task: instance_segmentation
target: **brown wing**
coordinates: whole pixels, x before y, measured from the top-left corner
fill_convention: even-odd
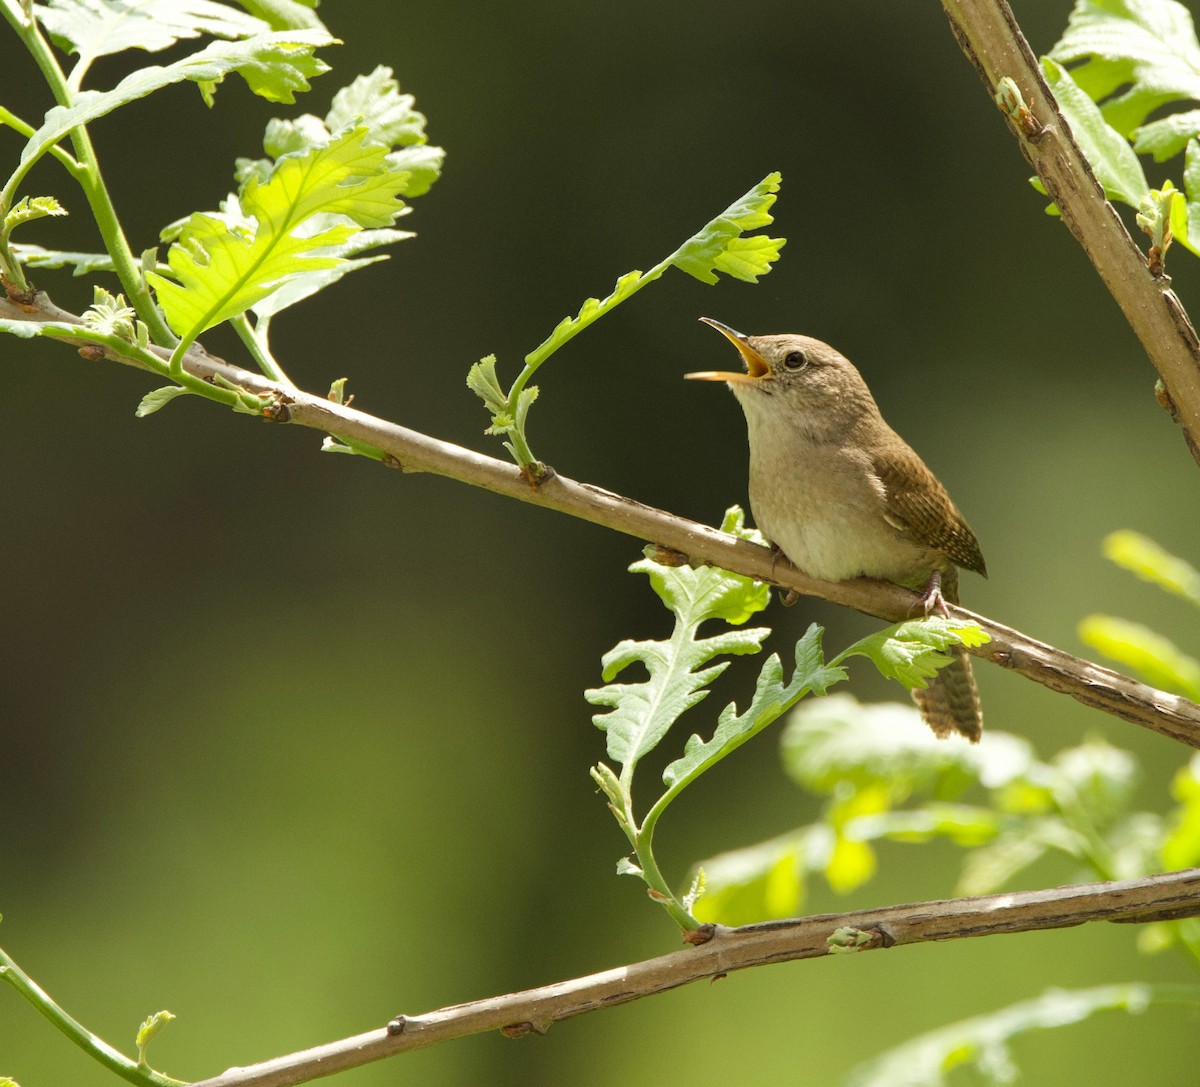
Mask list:
[[[884,486],[887,518],[912,540],[942,552],[957,566],[986,575],[986,565],[975,536],[940,483],[913,451],[901,441],[875,453],[872,458],[874,471]]]

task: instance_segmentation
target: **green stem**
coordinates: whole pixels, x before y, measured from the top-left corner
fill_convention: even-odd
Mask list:
[[[84,191],[94,218],[129,302],[149,329],[155,341],[163,345],[175,344],[176,339],[152,297],[141,271],[140,264],[130,247],[103,179],[86,126],[81,125],[71,131],[71,137],[80,170],[76,177]],[[28,24],[12,23],[40,69],[57,102],[67,108],[73,104],[73,96],[63,72],[34,20]],[[5,187],[2,201],[7,207],[18,184],[37,160],[36,155],[14,173]]]
[[[88,1030],[53,1001],[4,951],[0,948],[0,978],[9,983],[62,1033],[97,1061],[128,1081],[143,1087],[183,1087],[184,1081],[173,1079],[146,1067],[141,1067]]]
[[[648,820],[636,834],[635,849],[644,880],[654,893],[653,897],[685,931],[692,931],[699,927],[699,923],[688,912],[672,891],[661,873],[653,853],[652,843],[654,827]]]
[[[273,356],[269,348],[268,330],[269,322],[267,318],[262,318],[253,326],[244,313],[230,320],[232,326],[247,348],[262,372],[269,378],[287,389],[296,389],[296,387]]]

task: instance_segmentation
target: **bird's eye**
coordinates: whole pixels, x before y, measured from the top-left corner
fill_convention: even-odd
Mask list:
[[[793,370],[802,368],[807,364],[808,360],[806,353],[801,350],[791,350],[785,355],[783,360],[785,367]]]

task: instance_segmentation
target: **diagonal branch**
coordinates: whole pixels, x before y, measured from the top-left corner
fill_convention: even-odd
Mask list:
[[[236,367],[196,349],[184,360],[187,371],[210,381],[215,377],[252,392],[271,395],[279,405],[272,418],[308,427],[375,448],[388,466],[445,476],[500,494],[574,516],[647,541],[671,552],[675,560],[711,564],[811,596],[819,597],[893,622],[923,614],[921,597],[894,584],[866,579],[832,582],[811,578],[768,549],[598,487],[553,474],[534,488],[514,465],[435,438],[298,389],[284,390],[260,375]],[[949,606],[950,615],[976,623],[992,640],[971,652],[1081,702],[1195,748],[1200,748],[1200,706],[1181,696],[1167,693],[1038,641],[990,619],[956,606]],[[78,323],[80,318],[57,308],[41,293],[32,312],[0,298],[0,319]],[[131,362],[104,348],[102,353],[116,361]]]
[[[993,95],[1002,77],[1014,79],[1032,116],[1009,124],[1026,159],[1036,171],[1066,224],[1083,248],[1161,376],[1166,406],[1182,429],[1192,456],[1200,463],[1200,340],[1167,277],[1154,275],[1111,204],[1107,200],[1044,79],[1039,66],[1005,0],[941,0],[958,43]]]
[[[552,1024],[585,1013],[650,996],[703,979],[717,979],[737,970],[778,962],[823,957],[841,951],[863,951],[917,943],[1067,927],[1098,920],[1140,922],[1200,915],[1200,868],[1139,879],[1078,885],[1035,891],[933,901],[730,928],[710,926],[693,935],[709,941],[676,952],[572,980],[444,1008],[417,1016],[399,1016],[386,1027],[247,1067],[232,1069],[190,1087],[287,1087],[407,1051],[482,1032],[500,1030],[510,1037],[546,1032]]]

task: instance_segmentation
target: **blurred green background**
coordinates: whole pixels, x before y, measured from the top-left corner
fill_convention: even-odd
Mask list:
[[[190,1079],[381,1025],[390,1017],[566,978],[675,949],[678,937],[635,882],[612,874],[624,842],[586,773],[604,749],[580,692],[599,683],[599,656],[621,637],[662,636],[669,618],[627,564],[640,556],[637,541],[441,479],[392,473],[359,458],[320,455],[315,433],[263,425],[192,399],[136,421],[146,378],[51,345],[0,341],[6,379],[3,681],[0,685],[0,943],[74,1015],[127,1052],[141,1018],[164,1006],[180,1016],[152,1051],[156,1066]],[[234,156],[256,156],[268,116],[325,111],[336,88],[381,63],[392,66],[449,154],[443,179],[402,224],[420,236],[277,323],[276,350],[301,385],[317,390],[346,375],[358,407],[499,456],[464,377],[473,360],[495,351],[507,377],[559,319],[633,267],[647,268],[774,168],[785,176],[774,232],[790,238],[781,263],[760,285],[702,285],[675,271],[564,349],[543,372],[530,432],[535,451],[564,473],[710,523],[745,496],[745,425],[732,397],[680,375],[733,362],[727,345],[695,321],[705,313],[752,333],[802,330],[835,343],[860,365],[887,416],[942,478],[980,537],[992,578],[964,580],[969,606],[1074,652],[1077,618],[1095,609],[1145,620],[1197,651],[1195,613],[1108,566],[1098,548],[1108,530],[1133,526],[1196,562],[1195,464],[1152,394],[1154,372],[1079,248],[1026,183],[1027,167],[934,3],[851,3],[484,3],[327,1],[320,14],[346,44],[324,54],[334,67],[296,107],[271,107],[229,79],[209,113],[191,85],[172,88],[94,125],[94,139],[138,251],[171,219],[214,206],[229,188]],[[346,1085],[712,1082],[833,1084],[855,1063],[914,1034],[1059,986],[1186,977],[1175,958],[1141,959],[1128,926],[1081,928],[762,969],[561,1024],[540,1040],[480,1036],[344,1074]],[[691,861],[810,821],[817,805],[787,783],[766,735],[678,803],[659,833],[659,860],[680,880]],[[1171,1007],[1028,1038],[1016,1050],[1031,1083],[1194,1084],[1195,1022]],[[1098,734],[1143,758],[1142,804],[1159,810],[1183,749],[992,667],[977,668],[989,725],[1027,735],[1043,756]],[[28,1086],[113,1084],[8,990],[0,991],[0,1071]],[[891,847],[876,881],[845,899],[815,886],[810,912],[949,895],[960,857],[951,847]],[[809,601],[766,615],[783,649],[815,618],[835,650],[874,627],[860,615]],[[83,199],[48,165],[30,188],[59,195],[74,214],[40,229],[43,245],[93,249]],[[10,40],[0,48],[0,100],[33,119],[47,106],[33,67]],[[1036,52],[1046,52],[1064,27],[1070,0],[1024,0],[1013,5]],[[88,282],[46,272],[37,282],[76,311],[92,301]],[[1170,268],[1184,303],[1200,309],[1196,261],[1179,252]],[[901,698],[862,666],[850,688],[865,699]],[[1021,886],[1072,881],[1081,873],[1045,865]],[[129,63],[120,57],[97,71],[97,84],[113,83]],[[230,337],[208,336],[209,348],[242,359]],[[716,697],[687,726],[711,728]]]

